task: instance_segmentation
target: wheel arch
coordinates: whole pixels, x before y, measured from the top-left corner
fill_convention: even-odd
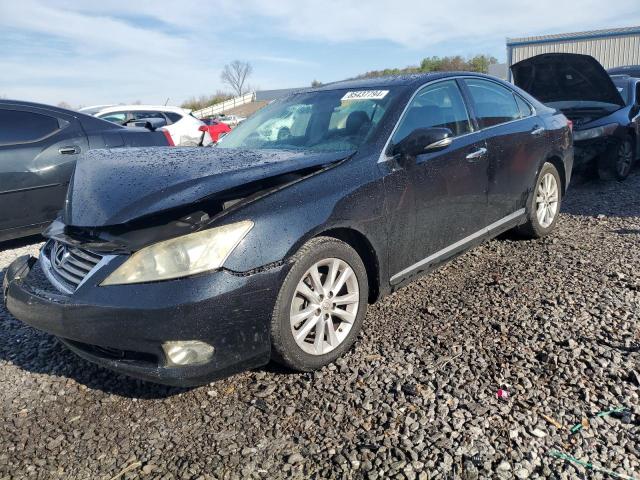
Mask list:
[[[564,163],[562,159],[559,155],[551,153],[544,161],[550,163],[555,167],[559,174],[562,185],[562,195],[565,196],[567,188],[567,183],[566,172]],[[538,172],[542,169],[544,163],[540,165]]]
[[[364,263],[367,275],[369,294],[369,303],[373,304],[380,298],[380,265],[377,253],[368,238],[363,234],[357,230],[346,227],[336,227],[317,233],[314,238],[320,236],[325,236],[335,238],[346,243],[356,251]]]

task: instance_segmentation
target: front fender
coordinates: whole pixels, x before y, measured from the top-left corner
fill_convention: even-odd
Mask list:
[[[267,265],[281,263],[291,256],[308,240],[329,230],[343,228],[354,230],[365,236],[375,250],[378,258],[383,258],[382,252],[386,252],[386,233],[383,213],[382,180],[375,165],[368,169],[369,162],[352,159],[339,166],[309,177],[263,197],[225,216],[225,224],[250,218],[254,223],[254,227],[226,261],[224,267],[235,272],[247,272]]]

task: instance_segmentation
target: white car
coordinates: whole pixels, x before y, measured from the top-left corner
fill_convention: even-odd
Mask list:
[[[230,126],[236,126],[245,120],[246,120],[246,118],[235,115],[224,115],[219,117],[218,116],[217,120]]]
[[[206,126],[203,122],[191,115],[191,111],[179,107],[143,105],[116,105],[99,110],[94,116],[122,125],[138,120],[149,118],[160,118],[166,120],[166,128],[176,146],[188,146],[209,145],[213,142]]]

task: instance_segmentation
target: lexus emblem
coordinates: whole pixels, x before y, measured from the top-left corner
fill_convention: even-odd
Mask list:
[[[52,260],[53,266],[57,269],[61,268],[64,263],[65,263],[67,258],[68,258],[69,254],[65,245],[60,243],[56,243],[53,248],[52,255]]]

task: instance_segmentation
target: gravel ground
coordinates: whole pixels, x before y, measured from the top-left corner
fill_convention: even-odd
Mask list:
[[[490,242],[373,306],[367,316],[363,332],[354,349],[336,364],[310,374],[294,374],[269,366],[188,391],[134,381],[94,366],[69,353],[51,337],[20,324],[0,306],[0,478],[183,478],[467,478],[607,478],[606,473],[590,471],[548,454],[558,450],[619,473],[640,478],[640,196],[640,173],[623,183],[599,182],[571,186],[557,232],[546,240],[526,241],[504,238]],[[0,270],[19,254],[36,251],[38,246],[13,243],[0,252]],[[617,407],[628,407],[632,414],[596,418],[595,413]],[[572,435],[567,429],[584,420],[585,428]],[[499,387],[511,393],[508,399],[496,399]]]

